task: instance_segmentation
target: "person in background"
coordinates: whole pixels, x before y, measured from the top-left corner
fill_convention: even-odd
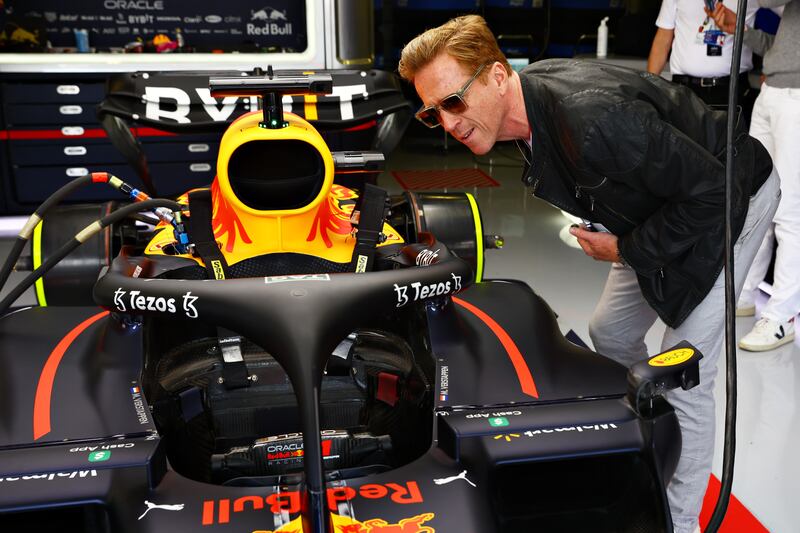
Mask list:
[[[771,296],[761,312],[761,317],[739,343],[740,348],[751,351],[767,351],[791,342],[795,335],[794,319],[800,310],[800,0],[758,0],[762,7],[775,8],[785,6],[776,36],[751,28],[747,20],[744,41],[756,53],[764,57],[763,74],[765,79],[753,110],[750,135],[760,140],[770,153],[781,179],[782,198],[774,219],[750,270],[737,306],[737,316],[751,316],[755,315],[755,294],[768,269],[775,240],[779,243],[776,252]],[[711,14],[721,29],[732,34],[735,28],[736,14],[720,2]]]
[[[658,75],[662,73],[668,58],[672,81],[688,86],[709,105],[727,106],[733,43],[733,38],[720,30],[711,16],[706,13],[704,0],[663,0],[656,23],[657,29],[648,59],[647,70]],[[742,52],[738,89],[739,101],[743,108],[745,118],[749,117],[754,97],[748,79],[748,72],[753,69],[752,53],[749,47],[744,46]],[[753,25],[758,6],[755,0],[749,0],[746,17],[747,23]]]
[[[593,61],[552,59],[535,63],[514,73],[482,16],[472,15],[457,18],[417,36],[403,48],[399,66],[400,76],[413,83],[423,105],[415,117],[429,127],[441,126],[476,155],[488,153],[497,141],[512,140],[525,145],[523,181],[534,195],[589,222],[596,231],[576,227],[571,230],[587,255],[612,264],[607,284],[589,327],[596,351],[627,366],[648,356],[644,336],[659,316],[668,324],[661,345],[665,350],[686,339],[705,355],[700,362],[700,384],[688,391],[672,391],[666,396],[677,413],[682,433],[681,457],[667,492],[675,532],[694,532],[709,478],[714,450],[715,417],[713,387],[724,334],[724,215],[726,112],[712,109],[687,88],[648,73]],[[775,211],[780,189],[767,150],[739,124],[735,136],[736,169],[732,216],[737,289],[741,285]]]

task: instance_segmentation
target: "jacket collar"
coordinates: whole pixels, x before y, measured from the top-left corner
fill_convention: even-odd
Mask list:
[[[550,121],[546,107],[552,98],[543,83],[533,74],[520,73],[526,112],[532,134],[531,162],[525,165],[522,179],[525,185],[531,187],[533,194],[559,208],[581,218],[590,218],[590,214],[576,200],[574,194],[575,182],[564,177],[558,170],[559,165],[553,160],[553,154],[556,153],[554,141],[547,127]]]
[[[524,169],[523,180],[527,186],[533,186],[541,179],[549,157],[546,148],[551,141],[547,131],[541,127],[544,122],[544,114],[542,106],[542,98],[538,97],[543,93],[540,84],[534,76],[521,75],[520,77],[526,113],[532,134],[530,165],[527,161]]]

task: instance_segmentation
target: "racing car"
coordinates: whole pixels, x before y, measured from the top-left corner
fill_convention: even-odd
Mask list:
[[[283,75],[270,69],[266,75],[211,79],[212,95],[259,95],[264,107],[235,119],[221,139],[215,182],[173,200],[151,198],[114,175],[95,172],[67,185],[30,216],[0,274],[2,284],[26,242],[33,240],[33,271],[0,305],[0,406],[0,528],[4,531],[176,532],[185,531],[388,533],[567,531],[673,531],[665,491],[677,463],[681,439],[676,416],[662,394],[670,388],[695,386],[701,354],[687,343],[626,368],[561,335],[555,313],[530,286],[516,280],[483,278],[484,252],[499,239],[485,236],[477,202],[467,193],[405,193],[393,197],[371,183],[356,191],[333,182],[336,165],[375,159],[356,154],[332,154],[317,131],[303,118],[281,111],[281,95],[329,92],[331,79],[318,75]],[[50,209],[77,186],[110,186],[126,194],[133,203]],[[20,309],[9,307],[22,289],[36,282],[41,306]]]

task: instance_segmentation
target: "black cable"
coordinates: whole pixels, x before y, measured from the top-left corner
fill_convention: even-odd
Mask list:
[[[158,218],[151,217],[138,213],[136,213],[129,216],[132,219],[154,227],[158,225],[160,221]]]
[[[95,182],[104,183],[108,182],[110,175],[103,172],[97,172],[88,174],[75,178],[67,183],[50,195],[35,211],[28,219],[19,233],[16,241],[0,270],[0,291],[4,287],[20,256],[25,245],[29,240],[35,228],[51,208],[55,206],[77,189]]]
[[[36,210],[34,214],[39,216],[40,218],[53,207],[62,201],[66,197],[74,191],[79,188],[94,182],[93,174],[91,173],[74,179],[63,186],[48,197]]]
[[[711,518],[705,532],[716,533],[721,525],[726,513],[732,488],[736,445],[737,380],[735,317],[734,311],[735,301],[735,287],[732,224],[732,206],[734,155],[734,131],[736,122],[737,94],[746,9],[746,0],[738,0],[737,15],[729,85],[728,106],[725,199],[725,254],[726,258],[725,281],[726,371],[726,400],[724,449],[720,492]]]
[[[182,207],[179,203],[165,199],[151,199],[124,206],[94,222],[81,231],[44,261],[40,266],[30,273],[16,286],[6,296],[0,303],[0,316],[2,316],[19,296],[61,260],[84,242],[104,228],[119,221],[133,213],[140,211],[153,209],[157,207],[166,207],[176,211]]]
[[[0,269],[0,291],[4,287],[15,265],[19,258],[26,243],[29,241],[34,229],[49,209],[56,205],[67,196],[77,189],[93,182],[92,174],[87,174],[76,178],[67,183],[49,196],[36,210],[28,219],[23,227],[20,231],[16,240],[2,267]]]

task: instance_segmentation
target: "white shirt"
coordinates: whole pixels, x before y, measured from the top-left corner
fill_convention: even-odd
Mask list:
[[[673,75],[688,75],[696,77],[715,77],[726,76],[730,74],[732,52],[734,39],[732,35],[726,35],[721,56],[707,56],[707,46],[702,40],[703,35],[699,30],[706,20],[704,8],[704,0],[663,0],[661,8],[656,24],[659,28],[675,30],[670,59],[670,70]],[[748,47],[743,45],[740,72],[752,70],[752,50]],[[757,0],[748,0],[746,23],[750,28],[754,24],[756,12],[759,8]],[[726,1],[725,5],[735,11],[736,6],[734,2]],[[717,29],[710,18],[708,29]]]

